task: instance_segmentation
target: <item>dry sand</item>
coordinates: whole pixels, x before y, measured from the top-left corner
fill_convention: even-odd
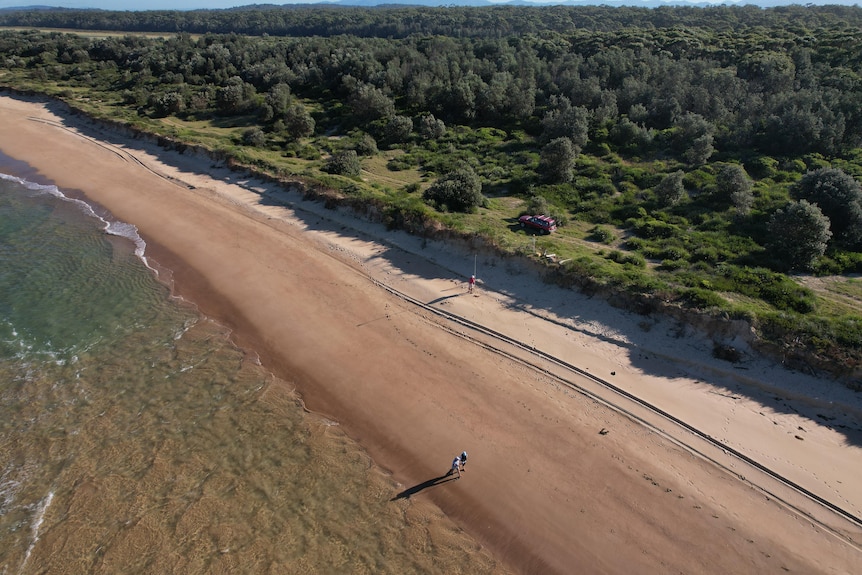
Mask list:
[[[0,96],[0,151],[25,162],[64,190],[74,190],[140,229],[150,261],[171,272],[175,293],[233,329],[238,344],[259,355],[264,365],[295,385],[309,409],[338,422],[392,478],[393,505],[436,505],[512,569],[525,573],[860,573],[862,528],[671,421],[565,367],[404,300],[401,294],[497,331],[604,380],[714,438],[857,517],[862,516],[862,402],[859,395],[823,379],[789,371],[750,355],[738,366],[713,359],[711,340],[674,323],[625,313],[588,297],[542,284],[533,272],[512,262],[392,232],[229,171],[207,159],[174,153],[101,129],[50,104]],[[442,474],[462,448],[472,456],[463,480],[421,489],[423,483]],[[465,281],[476,265],[480,282],[476,295],[467,295]]]

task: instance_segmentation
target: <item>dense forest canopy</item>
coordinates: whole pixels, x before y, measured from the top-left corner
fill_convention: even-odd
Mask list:
[[[858,146],[862,137],[860,62],[862,10],[836,7],[763,10],[749,7],[697,9],[573,8],[503,8],[389,9],[332,8],[173,12],[35,11],[1,15],[0,23],[10,24],[147,31],[232,32],[225,37],[213,33],[197,39],[186,33],[164,41],[113,38],[78,46],[56,55],[59,61],[86,58],[88,65],[112,65],[136,73],[123,87],[153,93],[180,93],[186,101],[200,96],[202,86],[222,86],[235,77],[261,95],[280,82],[301,96],[322,88],[346,97],[365,86],[372,86],[411,114],[427,111],[449,122],[489,121],[529,125],[538,113],[560,103],[589,110],[593,125],[623,130],[673,130],[684,117],[694,115],[702,125],[689,127],[713,138],[716,151],[755,149],[775,155],[832,154]],[[40,50],[39,41],[6,47],[7,66]],[[286,37],[249,37],[264,32]]]
[[[381,6],[370,8],[319,4],[312,6],[298,4],[289,6],[253,6],[224,10],[166,11],[42,10],[0,11],[0,26],[9,26],[113,31],[206,34],[229,34],[287,36],[321,36],[346,35],[398,39],[417,34],[481,38],[503,38],[528,34],[559,33],[566,34],[578,30],[592,32],[613,32],[629,28],[652,29],[671,28],[707,28],[719,33],[745,34],[752,29],[815,29],[837,25],[859,28],[862,18],[856,7],[838,6],[787,6],[765,9],[756,6],[676,7],[653,8],[589,6],[572,7],[560,6],[531,7],[527,6],[460,7],[454,6],[442,8]]]
[[[363,161],[389,149],[402,152],[388,161],[390,170],[415,169],[425,175],[423,194],[419,182],[390,193],[398,209],[428,209],[475,212],[490,195],[506,193],[521,197],[532,210],[555,214],[562,226],[575,220],[592,226],[590,240],[616,244],[601,261],[573,257],[568,269],[586,276],[617,274],[612,281],[640,292],[665,291],[695,307],[728,307],[724,292],[762,299],[783,313],[806,314],[815,308],[811,294],[779,273],[794,270],[839,273],[862,270],[862,8],[829,6],[674,8],[645,9],[620,7],[344,8],[319,6],[182,12],[118,12],[59,10],[0,13],[0,26],[160,32],[163,36],[88,34],[11,30],[0,33],[0,84],[42,83],[64,88],[70,98],[114,102],[144,118],[218,122],[247,127],[236,144],[310,161],[320,175],[346,177],[346,190],[361,190]],[[843,321],[831,339],[860,343],[859,314]],[[664,279],[649,274],[647,262],[658,263]]]

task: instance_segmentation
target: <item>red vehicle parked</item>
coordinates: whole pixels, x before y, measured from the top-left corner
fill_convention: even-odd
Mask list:
[[[519,223],[522,228],[529,227],[537,230],[545,234],[549,234],[557,229],[556,223],[554,219],[543,215],[524,215],[519,218]]]

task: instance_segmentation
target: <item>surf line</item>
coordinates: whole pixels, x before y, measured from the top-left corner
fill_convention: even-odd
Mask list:
[[[19,574],[23,572],[28,562],[34,548],[39,539],[39,532],[44,519],[45,514],[52,501],[54,496],[54,492],[50,491],[45,499],[40,504],[37,510],[32,526],[33,537],[27,550],[23,561],[18,571]]]

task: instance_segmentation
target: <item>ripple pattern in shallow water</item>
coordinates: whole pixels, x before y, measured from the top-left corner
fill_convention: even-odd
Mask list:
[[[276,380],[229,342],[226,331],[173,300],[135,253],[137,244],[104,232],[104,224],[74,205],[0,179],[0,574],[166,573],[499,573],[499,567],[440,514],[408,501],[390,502],[397,490],[337,428],[305,413],[286,383]]]

